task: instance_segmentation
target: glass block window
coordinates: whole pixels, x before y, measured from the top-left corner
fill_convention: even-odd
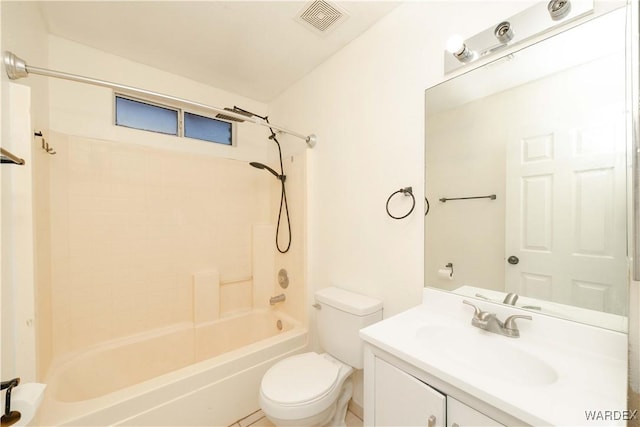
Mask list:
[[[121,126],[179,136],[179,110],[126,98],[116,95],[115,102],[115,124]]]
[[[228,122],[207,117],[202,116],[187,112],[184,112],[184,136],[186,137],[198,139],[227,145],[232,145],[232,124]]]

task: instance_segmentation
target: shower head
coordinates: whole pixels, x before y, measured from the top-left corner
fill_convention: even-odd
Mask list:
[[[278,179],[282,181],[284,181],[285,177],[284,175],[280,175],[274,170],[268,166],[264,164],[257,162],[250,162],[250,165],[258,169],[262,169],[266,170],[272,174]]]

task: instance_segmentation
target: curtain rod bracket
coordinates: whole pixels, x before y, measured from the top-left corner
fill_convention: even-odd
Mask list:
[[[311,134],[305,138],[305,140],[309,148],[314,148],[317,143],[317,137],[315,134]]]
[[[10,80],[15,80],[29,76],[27,66],[25,61],[17,56],[11,52],[5,51],[3,54],[3,61],[5,65],[6,72]]]

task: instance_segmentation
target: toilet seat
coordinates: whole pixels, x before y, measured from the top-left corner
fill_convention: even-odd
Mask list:
[[[320,400],[332,391],[338,381],[341,366],[314,352],[309,352],[290,357],[275,364],[263,377],[261,389],[265,397],[277,404],[287,406],[305,405]]]
[[[299,425],[302,420],[314,420],[309,425],[320,423],[335,410],[336,401],[341,392],[346,378],[353,372],[353,368],[341,362],[327,354],[318,354],[314,352],[310,352],[289,357],[274,364],[263,376],[259,396],[260,406],[268,417],[272,419],[295,421]]]

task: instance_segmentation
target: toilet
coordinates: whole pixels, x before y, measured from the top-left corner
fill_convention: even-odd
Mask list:
[[[259,398],[260,406],[267,417],[278,426],[344,426],[348,402],[352,395],[352,384],[350,376],[355,370],[363,368],[363,344],[359,336],[359,330],[382,319],[382,301],[335,287],[329,287],[315,292],[317,329],[320,345],[326,353],[309,352],[289,357],[278,362],[267,371],[262,379]]]

